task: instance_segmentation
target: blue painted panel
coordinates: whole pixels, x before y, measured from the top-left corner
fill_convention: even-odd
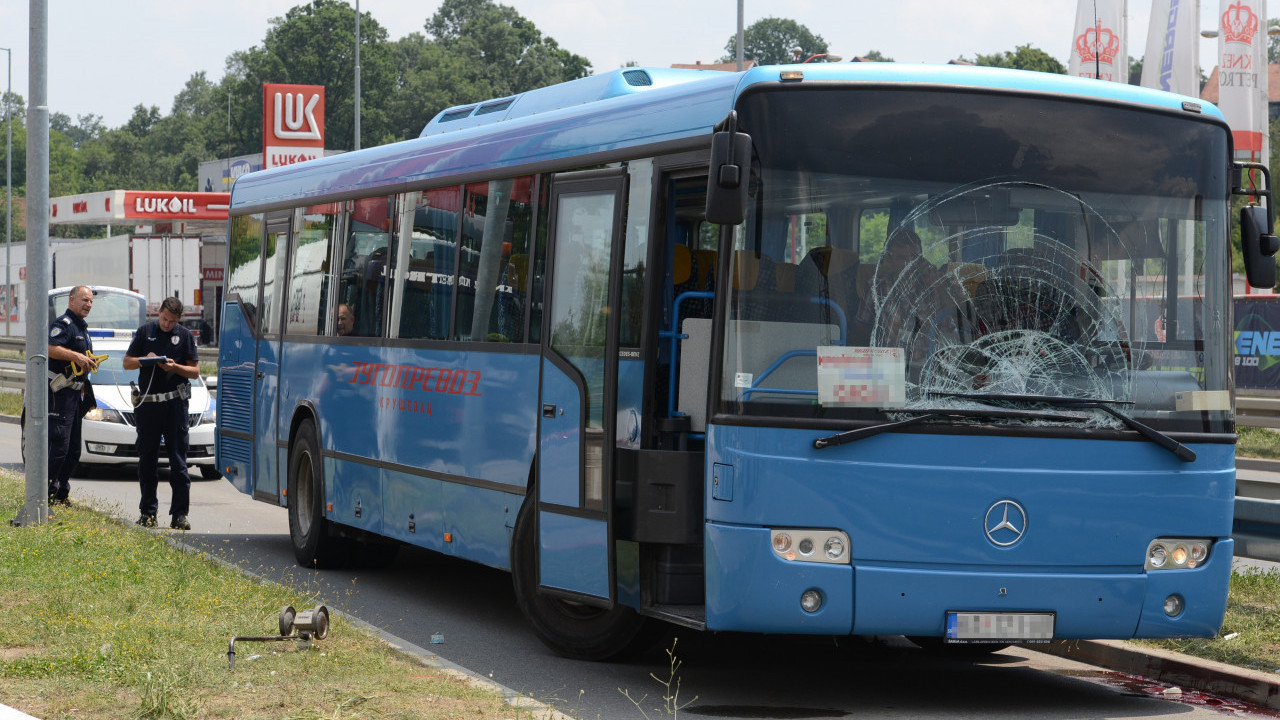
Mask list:
[[[539,513],[540,559],[540,583],[545,586],[605,598],[610,596],[608,565],[607,527],[605,522],[556,514],[543,511]]]
[[[879,567],[857,567],[855,580],[857,609],[854,626],[855,634],[905,634],[942,635],[947,611],[1033,612],[1049,611],[1056,612],[1055,635],[1061,638],[1128,638],[1134,635],[1146,596],[1147,579],[1141,572],[1124,574],[941,571]]]
[[[384,492],[384,513],[382,530],[385,535],[418,546],[438,551],[443,551],[444,513],[443,484],[440,480],[398,472],[388,472]],[[413,522],[413,532],[408,528]]]
[[[487,489],[454,484],[445,484],[442,490],[444,506],[444,532],[452,533],[453,542],[445,544],[444,552],[493,567],[506,570],[510,568],[510,546],[515,517],[523,497]]]
[[[571,507],[580,507],[581,445],[581,400],[579,388],[562,370],[548,360],[542,362],[542,405],[556,405],[555,417],[541,419],[541,444],[539,454],[539,502],[556,504]]]
[[[448,477],[480,479],[524,488],[527,483],[535,448],[537,401],[537,358],[535,354],[354,346],[291,342],[285,349],[285,373],[280,385],[285,428],[298,404],[310,403],[318,414],[321,445],[325,450],[417,468]]]
[[[782,560],[771,550],[769,530],[709,523],[705,527],[706,585],[706,616],[708,630],[846,635],[851,632],[854,614],[854,574],[849,565],[789,562]],[[810,589],[818,589],[825,599],[822,607],[817,613],[806,613],[800,606],[801,594]]]
[[[734,502],[713,502],[714,490],[707,490],[708,520],[733,524],[838,528],[850,534],[854,562],[912,563],[937,569],[949,566],[1096,569],[1106,572],[1141,569],[1148,542],[1158,535],[1229,538],[1235,489],[1231,445],[1196,445],[1199,461],[1188,464],[1149,442],[889,433],[831,449],[814,450],[811,441],[825,433],[815,431],[713,426],[709,428],[708,471],[717,461],[734,467]],[[1027,512],[1025,536],[1011,547],[998,547],[986,538],[984,522],[991,505],[1006,498],[1019,502]]]
[[[333,521],[372,532],[381,532],[383,528],[382,506],[383,492],[383,472],[370,466],[352,462],[341,462],[328,456],[324,459],[325,477],[325,502],[332,505],[332,510],[326,514]]]

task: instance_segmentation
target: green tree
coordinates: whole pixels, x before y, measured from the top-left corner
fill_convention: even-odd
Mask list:
[[[544,36],[533,23],[519,14],[514,8],[487,0],[445,0],[437,11],[424,25],[426,32],[443,51],[465,61],[472,69],[462,85],[477,88],[487,86],[491,97],[502,97],[590,75],[591,66],[589,61],[560,47],[554,39]]]
[[[988,55],[976,55],[975,65],[1010,68],[1059,74],[1066,74],[1066,68],[1057,60],[1047,53],[1028,44],[1019,46],[1012,52],[1007,51]]]
[[[811,56],[828,52],[828,46],[825,40],[794,20],[769,17],[757,21],[744,29],[743,36],[744,59],[755,61],[759,66],[794,63],[794,48],[801,48],[801,62]],[[719,62],[732,62],[736,60],[737,48],[736,34],[731,36],[725,46],[726,54]]]
[[[885,56],[879,50],[870,50],[861,57],[867,60],[879,62],[895,62],[893,58]]]
[[[1144,61],[1143,58],[1136,58],[1130,55],[1129,60],[1129,84],[1134,85],[1140,85]]]

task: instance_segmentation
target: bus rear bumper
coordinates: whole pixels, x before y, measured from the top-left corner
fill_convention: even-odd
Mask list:
[[[1008,613],[1053,612],[1055,638],[1208,637],[1218,632],[1225,609],[1225,589],[1230,573],[1233,545],[1230,539],[1218,541],[1207,563],[1196,569],[1130,573],[1050,572],[993,572],[974,570],[904,568],[863,563],[856,566],[787,561],[771,552],[768,529],[707,523],[707,629],[778,633],[942,636],[948,611]],[[818,612],[806,612],[799,604],[803,593],[818,590],[824,602]],[[1171,618],[1164,613],[1165,601],[1172,594],[1182,599],[1182,611]]]

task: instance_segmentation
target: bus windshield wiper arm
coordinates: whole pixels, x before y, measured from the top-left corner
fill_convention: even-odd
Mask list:
[[[1117,419],[1146,438],[1169,451],[1184,462],[1194,462],[1197,456],[1194,451],[1165,434],[1143,423],[1116,410],[1113,405],[1133,405],[1131,401],[1106,400],[1090,398],[1079,398],[1039,395],[964,393],[937,392],[933,395],[971,400],[980,402],[1001,401],[1035,403],[1042,403],[1061,407],[1099,409]]]
[[[884,423],[843,432],[814,440],[813,444],[816,449],[845,444],[893,430],[941,418],[987,418],[991,417],[1024,419],[1083,420],[1088,417],[1052,412],[994,408],[990,409],[953,409],[889,408],[885,412],[916,415],[904,420]]]

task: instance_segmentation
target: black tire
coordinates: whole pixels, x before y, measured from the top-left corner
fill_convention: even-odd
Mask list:
[[[287,486],[289,529],[296,560],[300,566],[312,568],[339,568],[349,560],[350,543],[332,533],[324,511],[324,489],[323,468],[313,420],[308,419],[301,423],[290,446]]]
[[[220,472],[215,466],[207,465],[199,465],[199,471],[202,478],[208,480],[213,480],[221,478],[222,476]]]
[[[515,594],[520,608],[531,624],[537,637],[552,650],[565,657],[586,660],[605,660],[632,653],[650,645],[654,639],[650,621],[628,607],[617,604],[610,610],[541,595],[537,591],[537,541],[534,518],[534,501],[532,494],[525,499],[518,514],[511,551],[511,564]]]

